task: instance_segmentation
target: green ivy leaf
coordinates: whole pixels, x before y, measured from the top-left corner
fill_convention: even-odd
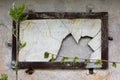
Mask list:
[[[114,61],[112,64],[112,67],[116,68],[117,66],[117,65]]]
[[[9,14],[14,21],[17,22],[18,22],[18,19],[15,13],[15,10],[14,9],[10,9],[9,12]]]
[[[73,60],[73,64],[76,64],[78,59],[78,57],[74,57]]]
[[[22,14],[25,8],[25,4],[23,4],[19,6],[14,9],[15,10],[18,17],[20,17]]]
[[[0,80],[8,80],[8,75],[6,74],[1,74],[0,76]]]
[[[17,71],[18,71],[18,67],[17,63],[14,67],[14,70]]]
[[[52,54],[52,56],[50,57],[52,57],[50,61],[50,62],[54,62],[55,61],[54,54]]]
[[[89,59],[85,59],[84,62],[84,64],[86,64],[90,62],[90,60]]]
[[[18,23],[20,20],[20,18],[25,8],[25,5],[23,4],[19,6],[15,6],[15,3],[13,7],[13,8],[9,10],[9,14],[14,21]]]
[[[102,64],[101,59],[100,61],[99,59],[94,62],[95,65],[99,65]]]
[[[15,28],[12,28],[12,34],[16,37],[18,36],[15,34],[16,30]]]
[[[65,61],[69,59],[68,57],[64,57],[61,59],[61,63],[65,63]]]
[[[44,58],[48,58],[50,53],[46,52],[44,54]]]
[[[23,42],[19,41],[19,50],[20,50],[26,46],[26,42]]]

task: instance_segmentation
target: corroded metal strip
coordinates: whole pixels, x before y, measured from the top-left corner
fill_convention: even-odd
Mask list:
[[[87,13],[84,12],[82,13],[77,12],[79,13],[75,12],[77,13],[73,12],[34,12],[32,13],[27,13],[23,14],[23,16],[28,15],[29,15],[28,19],[76,19],[80,18],[83,19],[81,18],[86,19],[99,19],[103,17],[103,15],[107,14],[107,12],[101,12]]]
[[[54,68],[59,69],[80,69],[81,66],[81,68],[85,68],[85,66],[86,66],[83,62],[74,64],[71,62],[62,63],[60,62],[19,62],[19,68],[22,69],[28,68],[39,69],[56,69]]]
[[[101,36],[102,42],[102,48],[101,46],[102,50],[102,54],[101,52],[102,56],[102,59],[104,60],[108,60],[108,13],[107,13],[103,15],[102,16],[102,29],[101,27],[102,33],[102,38]],[[102,69],[107,69],[108,67],[108,62],[105,62],[103,60],[102,64]]]

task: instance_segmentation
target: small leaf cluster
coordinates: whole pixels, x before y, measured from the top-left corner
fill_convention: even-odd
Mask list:
[[[21,6],[16,6],[14,2],[13,6],[14,7],[10,9],[9,12],[8,12],[13,21],[15,21],[17,25],[20,21],[21,22],[27,20],[28,16],[29,15],[27,15],[23,17],[22,16],[23,13],[25,9],[25,4],[19,5]],[[12,34],[16,37],[19,36],[15,33],[17,33],[17,30],[13,28],[12,30]]]
[[[1,74],[0,76],[0,80],[8,80],[8,75],[6,74]]]
[[[59,62],[64,63],[68,60],[69,60],[69,57],[62,57],[61,61]],[[49,58],[51,53],[47,52],[44,53],[44,58]],[[52,53],[50,62],[54,62],[55,61],[54,54],[53,55]],[[73,64],[76,64],[78,59],[78,57],[74,57],[73,60]]]
[[[16,37],[17,37],[16,30],[15,28],[12,28],[12,34]]]
[[[17,23],[19,23],[20,21],[24,21],[29,17],[27,16],[26,16],[22,18],[21,19],[22,13],[23,13],[25,9],[25,5],[23,4],[19,6],[16,6],[14,2],[13,6],[14,7],[9,10],[9,15],[11,16],[12,20],[13,20]]]
[[[44,53],[44,58],[48,58],[49,57],[49,53],[47,52]]]
[[[102,64],[101,60],[97,59],[94,63],[96,65],[101,65]]]
[[[96,65],[101,65],[102,64],[102,60],[96,59],[94,63]],[[63,56],[60,62],[63,63],[65,63],[69,58],[70,57],[65,57]],[[80,58],[77,57],[73,57],[73,62],[72,60],[73,64],[76,64],[78,59]],[[52,53],[46,52],[44,54],[44,58],[49,58],[49,55]],[[90,61],[90,59],[84,59],[84,64],[88,64]],[[116,68],[117,66],[116,62],[110,62],[112,63],[112,67]],[[51,61],[52,62],[54,62],[55,58],[54,59],[54,54],[52,54],[51,58],[52,56]]]
[[[85,59],[84,62],[84,64],[86,64],[90,62],[90,60],[89,59]]]
[[[44,58],[49,58],[50,54],[51,53],[45,52],[44,54]],[[55,61],[54,54],[53,55],[52,53],[50,62],[54,62]]]
[[[64,57],[61,59],[61,63],[65,63],[66,61],[66,60],[70,59],[68,57]]]
[[[15,64],[14,69],[16,72],[17,72],[19,68],[18,69],[18,64]]]
[[[117,65],[114,61],[112,64],[112,67],[116,68],[117,66]]]
[[[53,62],[55,61],[54,54],[52,54],[52,56],[50,57],[52,57],[50,61]]]
[[[73,60],[73,64],[76,64],[78,59],[80,59],[78,57],[74,57]]]
[[[19,5],[21,6],[16,6],[14,2],[13,6],[14,7],[9,10],[9,14],[13,21],[15,21],[17,25],[20,21],[21,22],[27,20],[28,16],[28,15],[24,17],[21,17],[25,9],[25,4]],[[18,43],[19,47],[18,45],[19,50],[20,50],[26,46],[26,42],[21,42],[20,39]],[[18,37],[19,36],[15,33],[18,33],[17,27],[16,29],[14,28],[12,29],[12,33],[17,39]]]
[[[23,42],[19,41],[19,50],[20,50],[26,46],[26,42]]]

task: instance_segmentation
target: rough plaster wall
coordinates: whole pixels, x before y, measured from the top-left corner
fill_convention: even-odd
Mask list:
[[[16,0],[17,4],[24,3],[25,3],[28,9],[31,9],[38,12],[60,12],[85,12],[86,10],[86,6],[88,5],[92,5],[94,6],[93,11],[97,12],[101,12],[106,11],[104,12],[109,12],[109,35],[113,37],[114,40],[109,42],[109,59],[112,60],[120,60],[120,47],[120,36],[119,38],[120,30],[120,0]],[[111,65],[108,70],[98,70],[94,71],[97,73],[94,75],[90,75],[86,74],[89,72],[86,70],[36,70],[33,75],[27,75],[25,72],[25,70],[19,70],[19,75],[18,73],[19,79],[20,80],[89,80],[93,77],[97,77],[96,78],[100,75],[103,76],[109,72],[111,72],[112,73],[111,78],[110,80],[120,80],[120,63],[115,70]],[[11,62],[11,48],[7,47],[6,43],[11,41],[11,20],[8,15],[8,11],[12,4],[13,0],[0,0],[0,73],[7,73],[9,76],[9,80],[15,80],[15,73],[11,68],[10,66]],[[96,80],[98,80],[97,78]],[[100,80],[102,80],[101,78]]]

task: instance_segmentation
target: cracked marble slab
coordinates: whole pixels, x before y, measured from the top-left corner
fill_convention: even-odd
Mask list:
[[[54,54],[55,54],[54,58],[55,57],[57,56],[59,51],[62,44],[62,41],[70,34],[72,35],[76,42],[76,44],[78,44],[81,37],[87,36],[92,37],[94,37],[88,44],[94,51],[91,56],[91,58],[101,56],[96,56],[97,53],[96,50],[97,49],[100,47],[101,43],[101,32],[99,32],[101,28],[101,21],[98,19],[93,20],[91,19],[57,19],[46,19],[44,20],[28,20],[24,22],[21,23],[20,30],[20,40],[27,43],[26,47],[21,50],[19,56],[19,60],[22,61],[48,61],[51,59],[49,58],[45,59],[44,57],[44,53],[47,52]]]
[[[91,48],[93,51],[94,51],[101,47],[101,32],[99,32],[88,44]]]

